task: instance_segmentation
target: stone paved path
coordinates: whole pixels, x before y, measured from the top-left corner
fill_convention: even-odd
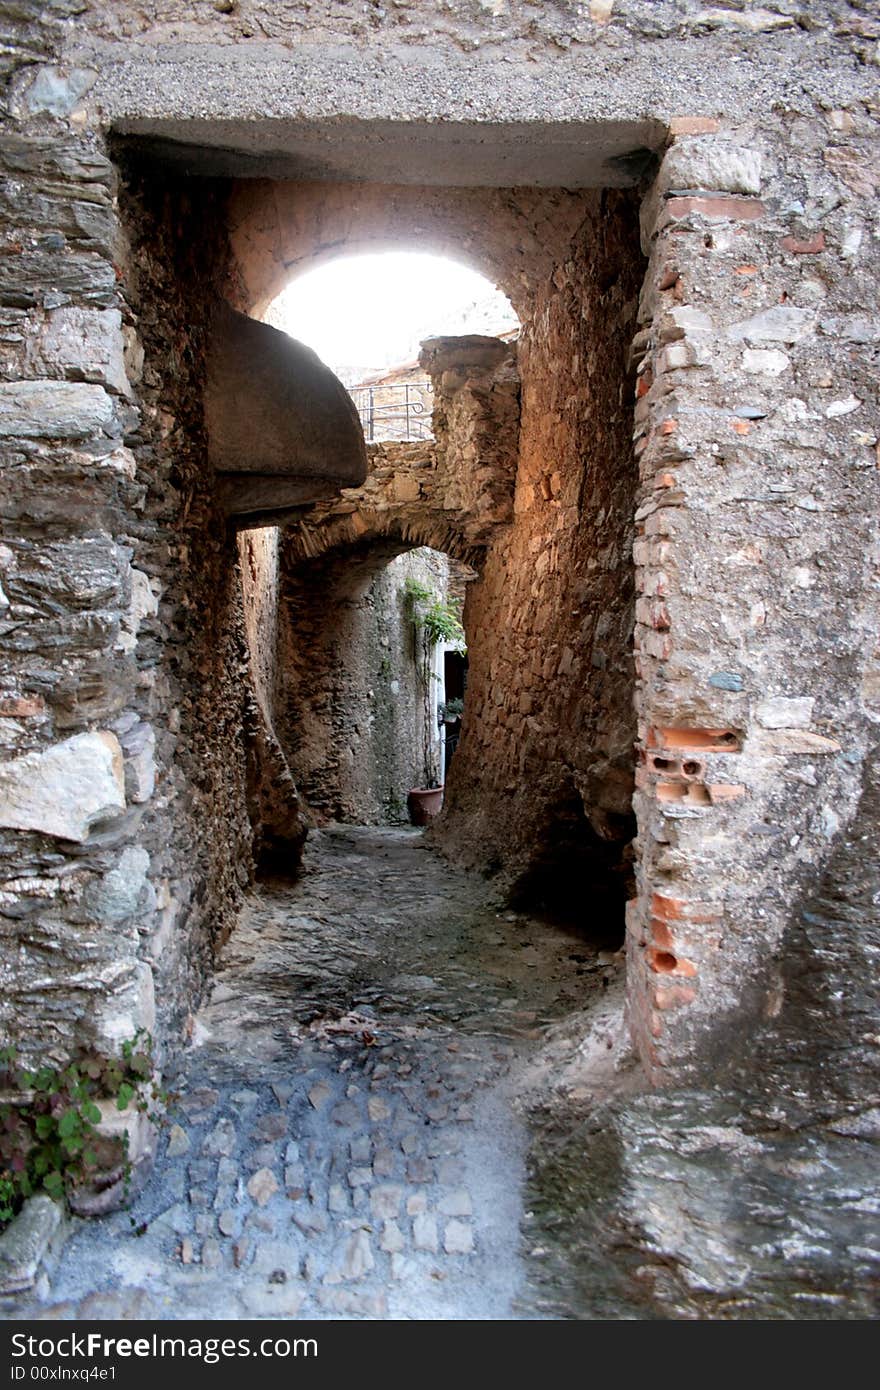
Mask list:
[[[172,1124],[163,1131],[156,1171],[129,1211],[78,1225],[48,1286],[9,1314],[52,1318],[129,1317],[505,1318],[532,1315],[522,1301],[527,1281],[521,1236],[526,1135],[512,1103],[523,1070],[548,1025],[586,1004],[619,971],[616,962],[568,931],[494,907],[485,881],[453,870],[426,848],[418,832],[337,827],[313,836],[300,883],[268,883],[256,893],[227,947],[180,1078]]]

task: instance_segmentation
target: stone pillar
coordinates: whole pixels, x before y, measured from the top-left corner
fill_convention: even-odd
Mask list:
[[[0,851],[7,864],[0,886],[4,930],[0,936],[0,1037],[16,1039],[26,1057],[64,1056],[75,1042],[110,1051],[139,1028],[153,1030],[155,1017],[152,968],[141,952],[141,932],[150,923],[156,899],[149,881],[150,854],[138,841],[138,827],[155,788],[154,732],[137,697],[140,675],[136,655],[139,630],[157,611],[157,588],[134,563],[131,539],[143,493],[135,480],[135,459],[123,440],[137,422],[125,361],[126,343],[116,271],[116,172],[96,140],[78,131],[73,120],[84,77],[39,69],[18,92],[18,121],[7,125],[0,140],[1,218],[5,254],[0,259],[0,429],[2,484],[0,560],[0,627],[5,653],[0,703]]]
[[[817,880],[835,837],[856,808],[863,757],[880,713],[877,678],[878,424],[869,347],[880,335],[876,270],[865,253],[872,194],[869,123],[863,115],[817,111],[735,130],[696,117],[671,124],[672,141],[643,209],[644,250],[651,258],[640,306],[635,444],[641,479],[635,548],[638,594],[636,618],[638,894],[628,911],[629,1013],[633,1039],[655,1079],[686,1068],[707,1040],[778,1004],[772,964],[804,883]],[[834,148],[838,131],[846,131],[849,148]]]

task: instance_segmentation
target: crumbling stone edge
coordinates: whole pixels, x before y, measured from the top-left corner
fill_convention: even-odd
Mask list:
[[[45,1194],[37,1194],[27,1200],[18,1214],[0,1236],[0,1296],[18,1295],[33,1290],[42,1277],[47,1277],[56,1263],[71,1229],[71,1223],[62,1205]]]

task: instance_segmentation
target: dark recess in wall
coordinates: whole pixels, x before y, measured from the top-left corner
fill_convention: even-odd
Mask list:
[[[514,883],[508,897],[513,910],[533,912],[560,926],[575,930],[599,949],[617,950],[622,944],[624,935],[624,909],[627,898],[632,894],[631,841],[636,829],[631,818],[618,817],[620,837],[607,841],[596,834],[585,815],[582,798],[573,786],[563,789],[536,836],[532,862]]]

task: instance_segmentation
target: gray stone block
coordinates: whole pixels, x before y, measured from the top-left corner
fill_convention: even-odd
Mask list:
[[[93,824],[125,810],[125,797],[122,752],[115,735],[105,732],[80,734],[40,752],[35,752],[0,766],[0,825],[11,828],[33,830],[78,842],[86,839]]]
[[[62,1234],[64,1215],[60,1205],[44,1194],[37,1194],[26,1201],[21,1211],[0,1237],[0,1294],[6,1295],[24,1292],[32,1288],[36,1282],[41,1266],[54,1241]]]
[[[30,381],[0,384],[0,438],[29,438],[84,439],[92,435],[112,434],[115,427],[115,404],[102,386],[82,383]]]

